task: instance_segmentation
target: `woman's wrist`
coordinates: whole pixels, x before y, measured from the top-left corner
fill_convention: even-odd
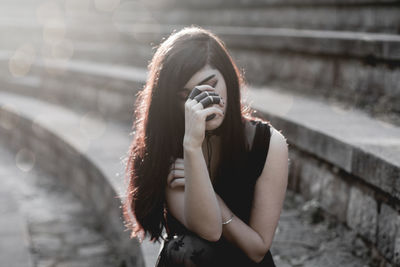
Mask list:
[[[233,215],[232,211],[229,209],[222,199],[218,194],[216,194],[221,211],[221,215],[223,224],[230,220],[231,218],[232,220]]]
[[[201,143],[200,145],[196,145],[195,142],[194,143],[191,139],[185,138],[184,138],[183,142],[183,146],[184,150],[189,151],[187,152],[193,151],[197,151],[195,150],[201,149]]]
[[[230,219],[224,220],[223,220],[222,224],[225,225],[229,224],[233,219],[234,215],[232,212],[229,218]]]

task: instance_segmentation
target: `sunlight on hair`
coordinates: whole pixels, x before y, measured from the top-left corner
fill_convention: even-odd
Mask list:
[[[44,24],[48,22],[49,21],[60,19],[63,17],[63,13],[59,5],[57,4],[53,1],[47,1],[39,6],[36,10],[36,16],[37,20],[40,24]]]
[[[36,52],[34,47],[32,46],[34,45],[27,43],[29,44],[24,44],[20,46],[10,58],[9,63],[9,70],[12,75],[16,77],[24,76],[25,75],[30,71],[31,67],[31,66],[35,60],[36,56]]]
[[[0,112],[0,127],[1,127],[7,130],[11,130],[15,128],[16,127],[19,120],[19,116],[16,114],[19,114],[19,112],[16,107],[16,106],[9,104],[3,104],[0,106],[0,110],[5,110],[9,112]]]
[[[97,10],[102,11],[111,12],[120,4],[120,0],[94,0],[94,3]]]
[[[104,119],[100,115],[93,112],[88,112],[81,118],[80,123],[80,129],[83,134],[88,138],[91,139],[95,139],[101,137],[104,133],[106,129],[106,123]]]
[[[18,151],[15,158],[17,168],[24,172],[29,172],[34,166],[36,158],[34,153],[31,150],[24,148]]]

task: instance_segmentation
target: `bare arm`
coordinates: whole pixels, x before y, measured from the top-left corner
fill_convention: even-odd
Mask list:
[[[222,221],[220,208],[211,182],[209,176],[207,168],[201,148],[196,149],[186,148],[184,150],[184,161],[186,182],[184,194],[184,210],[185,220],[188,227],[202,237],[211,241],[218,241],[222,233]]]
[[[248,225],[235,216],[229,224],[223,226],[223,236],[229,241],[237,246],[251,259],[256,262],[260,262],[268,251],[271,245],[279,219],[284,199],[287,186],[288,172],[288,148],[284,137],[278,132],[274,130],[271,139],[270,148],[264,169],[256,184],[253,205],[250,220]],[[221,209],[223,220],[229,219],[232,213],[221,198],[217,195],[218,201]]]
[[[206,94],[204,94],[203,100],[198,101],[190,97],[185,103],[185,132],[183,145],[184,151],[184,175],[186,182],[185,190],[179,189],[175,190],[171,189],[167,189],[166,196],[169,208],[175,217],[183,223],[186,228],[195,233],[201,237],[210,241],[215,241],[219,240],[222,234],[222,221],[220,208],[210,179],[202,150],[206,127],[206,117],[214,113],[218,116],[223,116],[223,112],[220,108],[224,106],[224,102],[219,101],[215,105],[203,107],[203,103],[206,99]],[[215,90],[211,87],[206,85],[202,85],[196,87],[192,92],[208,90]]]

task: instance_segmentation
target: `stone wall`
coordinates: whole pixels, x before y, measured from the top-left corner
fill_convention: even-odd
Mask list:
[[[334,216],[356,231],[372,245],[376,246],[377,250],[388,260],[397,266],[400,264],[400,230],[400,203],[391,196],[364,182],[357,177],[350,175],[337,167],[302,151],[292,146],[290,152],[291,166],[290,173],[289,188],[301,193],[307,199],[315,199],[326,212]]]

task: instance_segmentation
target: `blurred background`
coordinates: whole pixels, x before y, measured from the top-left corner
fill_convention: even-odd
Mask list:
[[[122,0],[2,0],[0,6],[0,266],[39,266],[43,267],[88,266],[154,266],[160,246],[146,240],[141,244],[124,230],[119,197],[124,191],[124,161],[132,135],[133,110],[136,96],[146,81],[146,68],[158,44],[172,33],[186,26],[197,25],[212,31],[222,39],[247,80],[246,100],[256,111],[254,115],[266,119],[288,139],[290,155],[289,187],[271,251],[277,266],[400,266],[400,2],[388,0],[173,0],[134,1]]]

